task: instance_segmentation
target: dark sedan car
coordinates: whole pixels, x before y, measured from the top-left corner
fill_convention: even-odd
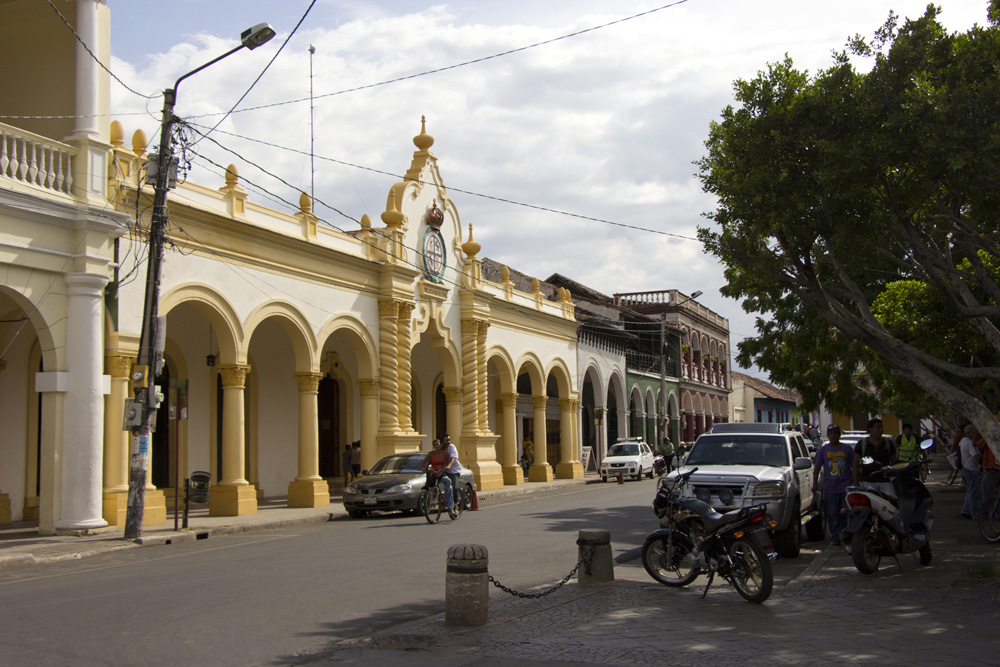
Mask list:
[[[426,482],[426,476],[420,469],[426,453],[422,452],[412,452],[394,454],[384,457],[360,478],[352,482],[345,488],[343,499],[345,508],[351,518],[360,518],[372,511],[388,512],[397,511],[412,513],[418,510],[420,497]],[[466,505],[465,509],[469,509],[475,484],[472,472],[463,467],[458,483],[466,490]]]

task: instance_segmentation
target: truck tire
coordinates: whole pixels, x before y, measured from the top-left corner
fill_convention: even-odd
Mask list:
[[[783,558],[796,558],[799,554],[801,542],[801,518],[797,511],[793,511],[793,515],[787,527],[783,530],[776,532],[773,536],[773,543],[778,554]],[[796,498],[793,507],[798,508],[799,502]]]

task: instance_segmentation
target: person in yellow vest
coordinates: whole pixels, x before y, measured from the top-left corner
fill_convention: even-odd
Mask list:
[[[913,432],[911,423],[904,423],[902,433],[897,437],[896,442],[898,454],[898,460],[902,462],[907,462],[918,458],[920,453],[917,437]]]

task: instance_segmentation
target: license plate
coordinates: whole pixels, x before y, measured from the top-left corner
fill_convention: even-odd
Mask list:
[[[363,504],[368,505],[377,505],[378,501],[376,497],[372,496],[366,496],[363,500]]]
[[[759,527],[751,530],[751,534],[760,548],[764,551],[765,555],[772,556],[776,553],[771,537],[763,527]]]

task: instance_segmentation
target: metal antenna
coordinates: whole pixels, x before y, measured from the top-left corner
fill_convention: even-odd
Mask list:
[[[315,47],[311,44],[308,49],[310,56],[309,62],[310,64],[310,158],[311,168],[310,191],[310,197],[312,201],[313,211],[315,206],[314,183],[315,172],[314,153],[314,121],[313,88],[313,58],[315,51]]]

